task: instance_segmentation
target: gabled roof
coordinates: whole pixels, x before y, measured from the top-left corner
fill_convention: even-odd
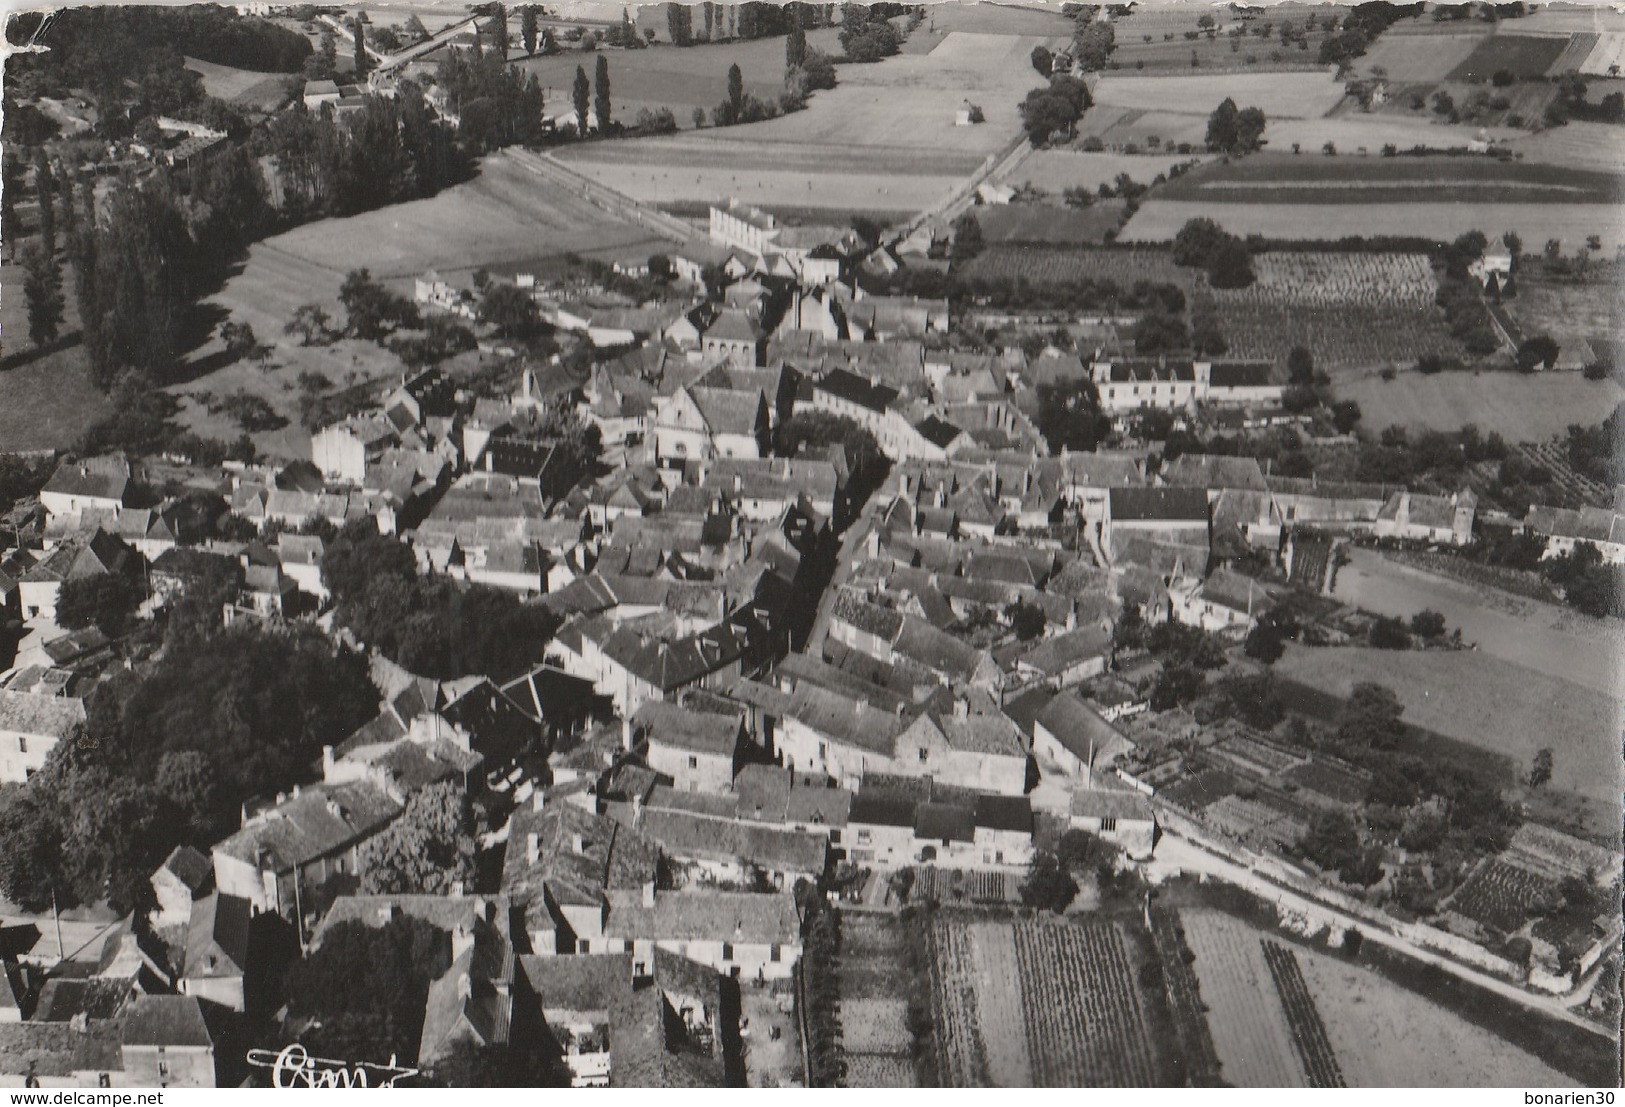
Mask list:
[[[262,862],[267,871],[285,872],[331,853],[382,829],[400,813],[401,807],[385,791],[370,782],[360,781],[334,785],[313,785],[254,819],[249,824],[214,847],[216,851],[258,867]]]
[[[183,975],[190,978],[230,977],[242,975],[247,968],[251,906],[247,899],[216,892],[194,902],[187,935]]]
[[[1197,487],[1112,487],[1108,490],[1109,514],[1113,522],[1130,521],[1190,521],[1193,525],[1200,524],[1205,525],[1208,519],[1208,501],[1204,489]]]
[[[170,873],[195,895],[212,883],[213,875],[212,863],[208,857],[189,845],[175,846],[160,868]]]
[[[611,892],[609,917],[605,927],[606,937],[628,940],[679,941],[723,941],[740,943],[794,945],[800,942],[800,921],[793,895],[788,891],[777,893],[746,893],[696,890],[690,891],[657,892],[652,906],[647,906],[642,892]]]
[[[1096,711],[1069,690],[1055,695],[1038,713],[1035,721],[1051,734],[1062,747],[1086,764],[1092,765],[1133,750],[1135,746],[1128,738]]]
[[[100,498],[122,502],[131,476],[130,463],[122,453],[76,460],[64,460],[42,488],[41,493]]]
[[[738,746],[743,714],[715,714],[696,712],[680,706],[659,701],[651,701],[642,705],[633,716],[631,722],[634,730],[643,733],[652,742],[698,753],[732,757]]]
[[[813,383],[813,387],[834,397],[856,404],[879,414],[885,412],[899,397],[898,391],[886,385],[876,384],[845,369],[835,368]]]
[[[0,690],[0,729],[25,735],[61,740],[86,719],[84,701],[77,698]]]
[[[178,1048],[213,1048],[214,1039],[205,1020],[200,1000],[192,996],[139,995],[132,1000],[125,1011],[122,1030],[123,1046]]]
[[[1071,815],[1076,818],[1109,818],[1121,820],[1152,821],[1154,817],[1151,805],[1145,796],[1136,791],[1092,789],[1073,792],[1070,807]]]

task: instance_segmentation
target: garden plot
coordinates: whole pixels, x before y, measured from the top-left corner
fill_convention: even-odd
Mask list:
[[[1533,35],[1510,33],[1497,33],[1486,38],[1448,75],[1451,80],[1476,82],[1489,80],[1498,72],[1509,72],[1519,79],[1543,77],[1564,53],[1570,40],[1567,35]]]
[[[1534,907],[1549,900],[1557,891],[1559,882],[1499,859],[1490,859],[1481,865],[1444,906],[1449,910],[1502,935],[1513,933],[1527,922]]]
[[[1592,425],[1603,420],[1625,396],[1625,390],[1612,380],[1589,381],[1576,372],[1524,375],[1509,372],[1420,374],[1406,371],[1390,382],[1370,375],[1339,384],[1339,397],[1360,403],[1363,415],[1362,426],[1374,433],[1392,425],[1453,430],[1472,422],[1484,433],[1498,432],[1509,442],[1544,440],[1564,433],[1570,424]]]

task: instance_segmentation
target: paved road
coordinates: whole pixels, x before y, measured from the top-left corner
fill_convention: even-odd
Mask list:
[[[1330,907],[1297,894],[1228,859],[1212,853],[1193,842],[1168,832],[1157,844],[1155,858],[1144,866],[1148,874],[1207,873],[1308,916],[1333,920],[1341,927],[1357,929],[1365,940],[1374,941],[1394,949],[1418,961],[1436,965],[1461,978],[1549,1016],[1604,1036],[1612,1035],[1568,1009],[1588,992],[1591,978],[1587,978],[1575,992],[1563,997],[1534,993],[1433,952]]]

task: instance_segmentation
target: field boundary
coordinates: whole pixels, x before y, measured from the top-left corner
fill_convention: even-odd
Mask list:
[[[685,242],[697,236],[698,230],[667,214],[646,206],[603,184],[572,169],[548,154],[536,154],[527,150],[515,149],[510,151],[511,160],[521,168],[552,182],[579,191],[586,200],[605,211],[622,218],[630,218],[637,224],[678,242]]]

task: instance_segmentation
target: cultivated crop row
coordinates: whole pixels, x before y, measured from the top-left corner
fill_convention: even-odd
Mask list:
[[[1190,287],[1190,271],[1175,266],[1167,250],[1151,249],[1141,250],[1119,249],[1110,250],[992,246],[976,257],[966,268],[966,276],[972,278],[1024,278],[1033,284],[1064,283],[1085,280],[1113,280],[1126,287],[1140,280]]]
[[[1373,306],[1354,304],[1326,307],[1266,302],[1242,294],[1209,292],[1232,358],[1282,359],[1295,345],[1309,348],[1318,369],[1330,371],[1412,366],[1423,352],[1465,359],[1465,351],[1446,326],[1441,312],[1431,305],[1424,307]]]
[[[938,1053],[938,1070],[944,1085],[950,1087],[978,1087],[987,1085],[985,1052],[976,1021],[976,960],[968,930],[963,926],[939,921],[932,927],[932,990],[935,1036]]]
[[[1129,958],[1117,926],[1108,923],[1085,926],[1039,924],[1024,922],[1015,924],[1015,948],[1026,999],[1026,1031],[1036,1085],[1052,1087],[1149,1087],[1154,1081],[1154,1069],[1149,1034]]]
[[[915,879],[911,896],[916,899],[930,898],[940,902],[960,901],[982,904],[1002,904],[1020,898],[1013,894],[1015,881],[1009,874],[993,871],[964,871],[923,866],[915,869]]]
[[[1224,294],[1229,298],[1262,302],[1337,307],[1348,305],[1431,308],[1437,293],[1437,283],[1426,255],[1410,253],[1330,253],[1286,251],[1261,254],[1252,260],[1256,281],[1247,288]]]
[[[1219,1087],[1221,1066],[1206,1019],[1206,1008],[1202,1001],[1196,976],[1185,956],[1188,951],[1175,913],[1158,907],[1151,912],[1151,932],[1160,963],[1180,1052],[1186,1063],[1188,1084],[1195,1087]]]
[[[1263,940],[1264,957],[1292,1030],[1292,1042],[1312,1087],[1346,1087],[1345,1081],[1324,1025],[1315,1006],[1294,953],[1279,943]]]
[[[1517,930],[1527,919],[1531,907],[1545,900],[1555,893],[1556,882],[1497,859],[1491,859],[1470,877],[1449,902],[1451,910],[1490,929],[1504,934]]]

